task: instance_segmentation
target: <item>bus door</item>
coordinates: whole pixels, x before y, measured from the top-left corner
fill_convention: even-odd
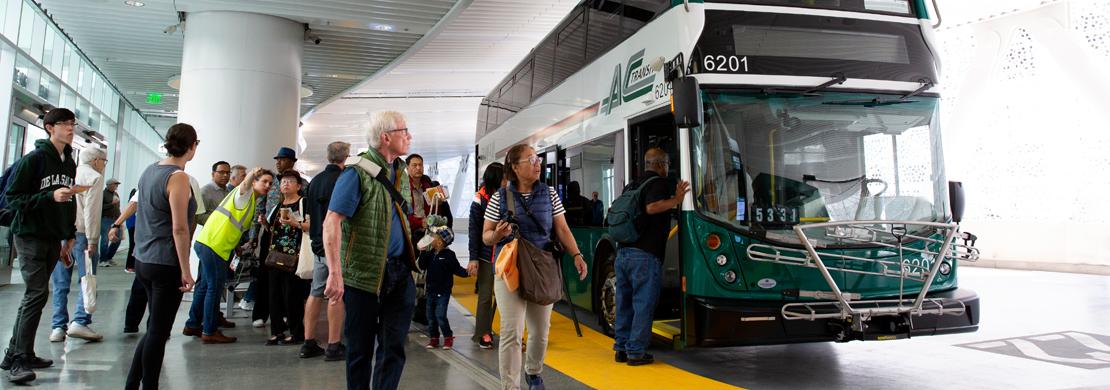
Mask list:
[[[680,158],[677,133],[673,115],[668,108],[662,108],[629,120],[628,183],[635,183],[642,177],[646,169],[644,155],[651,148],[658,147],[667,153],[671,162],[667,177],[674,182],[680,178]],[[677,209],[671,211],[671,229],[668,236],[666,254],[663,264],[662,275],[662,286],[656,311],[653,332],[657,335],[673,341],[679,334],[681,301],[681,267],[678,227],[680,213]]]

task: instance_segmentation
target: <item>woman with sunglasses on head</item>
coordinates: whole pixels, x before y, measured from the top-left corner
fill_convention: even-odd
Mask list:
[[[548,248],[553,231],[565,250],[572,257],[580,279],[585,279],[587,272],[586,265],[565,219],[565,211],[555,190],[539,181],[543,161],[529,145],[519,144],[510,149],[505,160],[505,176],[509,184],[495,193],[491,198],[485,212],[482,239],[486,245],[497,245],[496,252],[511,239],[514,222],[518,228],[520,239],[527,240],[539,248]],[[526,301],[508,287],[500,277],[495,277],[494,289],[501,316],[501,335],[499,351],[499,371],[503,389],[518,389],[520,385],[520,371],[522,355],[521,340],[526,324],[528,329],[528,348],[524,369],[529,390],[545,389],[540,376],[544,363],[553,304],[541,305]],[[508,204],[506,198],[513,196],[514,221],[509,221]]]

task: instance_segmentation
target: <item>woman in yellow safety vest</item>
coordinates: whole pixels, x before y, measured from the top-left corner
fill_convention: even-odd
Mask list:
[[[274,173],[259,167],[248,173],[243,182],[225,197],[207,220],[199,234],[194,245],[194,249],[200,259],[200,279],[194,289],[193,301],[183,333],[188,336],[200,336],[204,344],[229,343],[235,342],[236,338],[223,335],[218,329],[219,321],[218,313],[221,293],[225,286],[227,277],[228,261],[232,252],[239,243],[243,234],[249,230],[254,219],[257,198],[266,196],[274,180]]]

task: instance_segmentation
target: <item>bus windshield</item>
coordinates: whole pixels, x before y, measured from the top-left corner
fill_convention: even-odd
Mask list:
[[[695,203],[701,214],[771,240],[786,243],[800,243],[791,228],[799,224],[838,221],[868,220],[933,222],[947,220],[947,194],[937,116],[938,98],[917,96],[902,100],[899,95],[824,92],[820,95],[706,90],[703,96],[705,120],[691,135]],[[846,245],[833,232],[807,232],[819,247]]]

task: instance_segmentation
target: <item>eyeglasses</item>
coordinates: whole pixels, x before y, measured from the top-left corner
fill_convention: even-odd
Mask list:
[[[541,163],[542,162],[542,158],[538,156],[532,156],[532,157],[525,159],[516,161],[517,164],[529,163],[533,165],[537,165]]]
[[[405,134],[409,134],[409,130],[406,126],[406,128],[395,129],[387,131],[387,133],[398,132],[404,132]]]
[[[56,126],[69,126],[71,127],[76,126],[76,122],[74,121],[65,121],[63,122],[57,122],[53,125]]]
[[[197,140],[193,143],[198,146],[199,146],[200,142],[199,138],[198,140]]]

